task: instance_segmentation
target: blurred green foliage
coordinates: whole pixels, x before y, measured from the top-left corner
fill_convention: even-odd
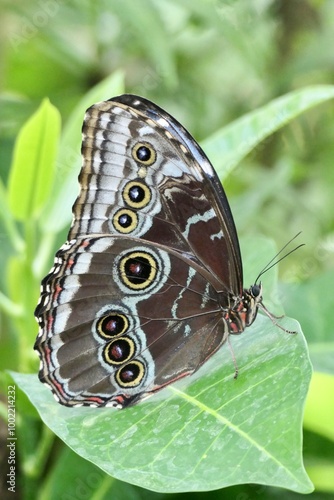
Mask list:
[[[203,144],[217,131],[231,122],[289,92],[316,84],[332,84],[334,73],[332,42],[334,24],[334,9],[332,0],[180,0],[121,0],[76,0],[16,1],[2,0],[0,6],[0,213],[1,291],[1,367],[24,372],[36,372],[38,363],[31,349],[37,328],[32,317],[32,308],[38,297],[37,276],[50,267],[53,253],[65,239],[67,228],[55,234],[51,226],[36,260],[30,255],[39,241],[32,222],[16,223],[8,207],[6,189],[17,134],[45,97],[60,111],[65,133],[79,144],[83,97],[97,84],[116,72],[124,72],[126,91],[145,96],[168,110]],[[300,230],[306,246],[280,263],[280,298],[287,313],[300,321],[310,345],[311,358],[319,376],[314,377],[305,416],[304,455],[306,467],[317,489],[309,497],[320,500],[332,497],[334,492],[334,445],[329,423],[334,416],[329,403],[334,374],[333,295],[334,151],[334,105],[330,100],[306,112],[261,142],[223,181],[240,235],[254,238],[263,235],[273,238],[280,248]],[[168,495],[154,493],[114,480],[61,445],[40,422],[35,410],[23,394],[19,392],[17,404],[17,426],[24,446],[18,450],[19,459],[18,498],[64,498],[161,499]],[[271,499],[282,496],[281,490],[255,485],[242,485],[205,494],[205,498]],[[77,151],[62,152],[62,164],[56,163],[55,190],[64,165],[76,177],[80,160],[79,145]],[[2,371],[1,385],[4,395],[0,413],[6,423],[6,393],[10,378]],[[171,495],[182,500],[204,498],[202,492]],[[76,471],[75,479],[69,475],[61,485],[58,479],[71,469]],[[314,403],[318,409],[317,418],[325,424],[314,426]],[[299,494],[284,491],[284,498],[300,498]],[[5,478],[0,492],[3,499],[8,492]],[[246,269],[247,276],[255,276],[260,269]],[[31,309],[22,310],[21,303],[31,304]]]

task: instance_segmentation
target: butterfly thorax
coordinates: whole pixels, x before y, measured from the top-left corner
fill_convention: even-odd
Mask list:
[[[225,312],[224,318],[228,325],[229,333],[232,334],[240,334],[249,326],[255,321],[259,306],[262,301],[262,285],[254,284],[248,289],[243,289],[243,292],[241,296],[235,297],[234,305]]]

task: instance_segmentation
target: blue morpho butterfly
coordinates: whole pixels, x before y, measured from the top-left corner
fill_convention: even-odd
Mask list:
[[[275,321],[262,302],[262,287],[258,280],[248,289],[244,289],[242,264],[237,233],[227,198],[215,171],[200,147],[187,131],[170,115],[148,100],[134,95],[123,95],[94,105],[87,110],[83,126],[82,156],[83,164],[79,178],[81,190],[73,207],[73,220],[67,241],[56,254],[53,267],[42,283],[40,300],[35,313],[40,328],[35,347],[41,359],[40,380],[50,387],[59,403],[69,406],[114,406],[120,408],[135,404],[173,382],[194,372],[216,352],[231,334],[239,334],[255,320],[259,308]]]

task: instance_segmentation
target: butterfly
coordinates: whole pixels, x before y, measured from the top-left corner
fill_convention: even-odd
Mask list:
[[[82,168],[79,176],[80,192],[73,206],[73,220],[66,243],[57,251],[52,269],[42,282],[40,299],[35,311],[39,332],[35,345],[41,361],[39,379],[51,389],[59,403],[68,406],[109,406],[123,408],[137,403],[179,379],[195,372],[221,347],[231,334],[239,334],[254,322],[259,308],[267,312],[262,302],[262,285],[256,281],[249,289],[244,289],[242,263],[237,233],[227,198],[215,170],[198,144],[177,120],[149,100],[133,95],[126,94],[93,105],[86,111],[82,133]]]

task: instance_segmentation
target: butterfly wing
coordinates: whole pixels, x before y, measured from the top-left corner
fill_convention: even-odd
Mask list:
[[[220,182],[211,164],[197,143],[183,127],[170,115],[149,101],[132,95],[125,95],[94,105],[87,111],[83,128],[83,166],[80,176],[81,192],[74,206],[74,220],[69,239],[86,234],[120,234],[162,244],[188,254],[201,265],[207,268],[217,278],[217,288],[239,296],[243,288],[242,265],[237,234],[228,202]]]
[[[51,387],[58,400],[65,405],[127,406],[135,403],[172,382],[197,370],[224,342],[228,334],[228,327],[221,314],[217,292],[208,280],[208,275],[194,262],[163,246],[117,236],[81,237],[66,245],[56,254],[57,268],[44,279],[43,288],[49,292],[42,296],[38,312],[41,329],[35,347],[40,354],[41,362],[40,379]]]
[[[86,113],[83,129],[83,165],[79,178],[81,190],[73,208],[73,222],[66,243],[56,255],[54,266],[42,283],[41,299],[34,313],[41,327],[35,346],[41,358],[40,379],[49,385],[61,403],[70,406],[79,404],[124,406],[135,403],[177,379],[194,372],[212,355],[227,338],[230,326],[228,314],[237,297],[242,293],[242,267],[236,230],[226,196],[210,163],[197,143],[173,117],[145,99],[128,94],[92,106]]]

